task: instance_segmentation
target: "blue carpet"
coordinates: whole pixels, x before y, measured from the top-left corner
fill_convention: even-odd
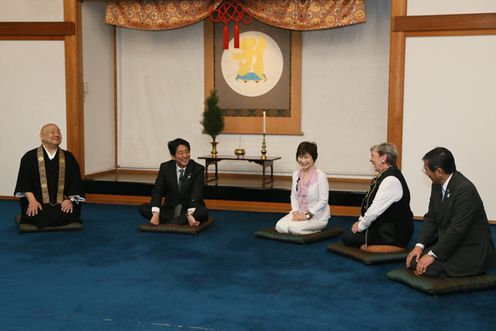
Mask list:
[[[174,234],[142,233],[137,231],[138,224],[142,223],[136,207],[128,206],[86,204],[83,210],[84,230],[80,232],[19,234],[14,223],[14,216],[18,211],[18,202],[0,200],[0,299],[0,330],[315,330],[495,330],[496,290],[432,297],[415,291],[401,284],[387,280],[384,274],[402,264],[365,266],[358,262],[327,252],[327,247],[334,239],[308,245],[298,245],[254,238],[255,230],[274,225],[281,214],[217,211],[211,213],[217,220],[215,224],[197,236]],[[336,218],[334,224],[349,228],[352,219]],[[493,238],[496,231],[493,225]]]

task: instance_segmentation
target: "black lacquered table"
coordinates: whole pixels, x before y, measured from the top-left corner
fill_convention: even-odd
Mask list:
[[[234,161],[245,161],[252,162],[258,164],[262,166],[262,182],[264,185],[273,182],[273,162],[282,158],[278,156],[268,156],[264,159],[261,158],[261,156],[248,156],[238,157],[234,155],[217,155],[215,158],[211,155],[203,156],[197,158],[205,160],[205,181],[208,182],[220,179],[218,178],[218,162],[225,160]],[[215,168],[214,177],[209,178],[208,174],[208,167],[213,164]],[[266,180],[266,168],[270,166],[270,177]]]

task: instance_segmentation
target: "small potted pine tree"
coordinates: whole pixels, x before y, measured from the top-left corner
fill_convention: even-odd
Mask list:
[[[205,105],[204,110],[202,114],[202,119],[201,123],[203,127],[202,133],[210,135],[213,141],[211,142],[212,148],[211,153],[212,157],[216,157],[218,153],[216,147],[218,143],[215,138],[223,131],[224,127],[224,115],[222,109],[218,105],[219,99],[216,90],[212,90],[209,95],[205,100]]]

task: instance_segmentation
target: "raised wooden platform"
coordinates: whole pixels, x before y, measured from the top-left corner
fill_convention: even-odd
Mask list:
[[[209,182],[205,189],[205,198],[208,208],[214,209],[271,212],[288,212],[290,208],[289,198],[292,179],[288,176],[274,176],[273,183],[262,185],[261,176],[232,174],[220,174],[219,179]],[[139,171],[120,170],[116,172],[109,172],[87,176],[83,181],[88,202],[103,203],[138,204],[149,201],[152,188],[157,175],[156,171]],[[332,215],[351,216],[358,216],[361,202],[369,185],[368,180],[330,178],[330,195],[329,200]]]

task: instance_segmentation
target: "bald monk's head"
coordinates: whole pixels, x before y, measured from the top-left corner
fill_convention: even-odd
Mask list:
[[[45,125],[41,128],[40,135],[41,142],[48,148],[51,149],[57,149],[60,144],[62,140],[62,136],[60,130],[58,126],[52,123],[50,123]]]

